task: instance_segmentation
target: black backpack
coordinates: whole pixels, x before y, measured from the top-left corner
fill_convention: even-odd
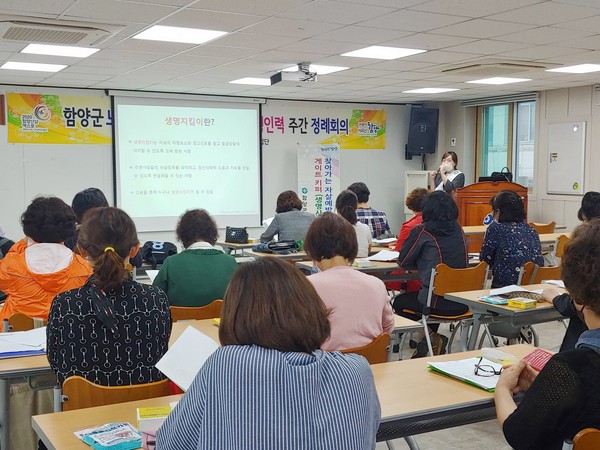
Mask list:
[[[2,259],[8,252],[14,243],[13,241],[7,238],[0,238],[0,259]]]
[[[176,245],[170,242],[154,241],[146,241],[142,248],[142,256],[144,261],[152,265],[152,269],[155,270],[159,264],[162,264],[167,257],[173,255],[177,254],[177,249]]]

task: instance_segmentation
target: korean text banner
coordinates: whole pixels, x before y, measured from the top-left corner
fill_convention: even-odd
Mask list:
[[[335,199],[340,191],[340,158],[338,145],[309,145],[298,148],[298,192],[303,205],[302,210],[311,212],[318,215],[328,211],[333,213]]]
[[[112,116],[109,97],[78,96],[37,94],[7,93],[8,143],[47,144],[110,144],[112,140]]]
[[[336,144],[343,150],[361,149],[359,150],[385,149],[386,121],[386,110],[351,110],[351,115],[345,117],[335,114],[309,116],[305,115],[286,116],[280,115],[270,115],[262,117],[263,143],[268,145],[269,139],[275,135],[312,135],[318,138],[320,144]]]

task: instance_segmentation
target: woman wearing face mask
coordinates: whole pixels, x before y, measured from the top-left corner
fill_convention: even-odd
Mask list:
[[[457,169],[458,161],[458,157],[456,153],[452,151],[448,151],[442,157],[441,165],[438,170],[430,173],[430,190],[443,190],[451,194],[455,190],[464,186],[465,182],[465,177],[463,173]]]

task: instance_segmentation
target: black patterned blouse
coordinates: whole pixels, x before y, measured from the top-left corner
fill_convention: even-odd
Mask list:
[[[117,289],[106,292],[107,300],[112,303],[116,325],[114,333],[100,321],[93,304],[97,300],[91,279],[84,286],[57,295],[51,305],[47,327],[47,352],[50,365],[57,375],[60,384],[69,376],[79,375],[96,384],[108,386],[140,384],[162,380],[164,377],[154,366],[167,350],[171,329],[171,321],[169,303],[166,295],[160,288],[131,281],[126,281]]]

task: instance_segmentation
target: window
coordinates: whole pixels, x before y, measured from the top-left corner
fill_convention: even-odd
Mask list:
[[[513,175],[513,181],[527,187],[531,191],[533,187],[534,173],[535,112],[535,101],[522,101],[491,105],[479,106],[478,111],[477,140],[477,164],[476,171],[479,176],[489,176],[494,172],[499,172],[505,167],[510,168]]]

